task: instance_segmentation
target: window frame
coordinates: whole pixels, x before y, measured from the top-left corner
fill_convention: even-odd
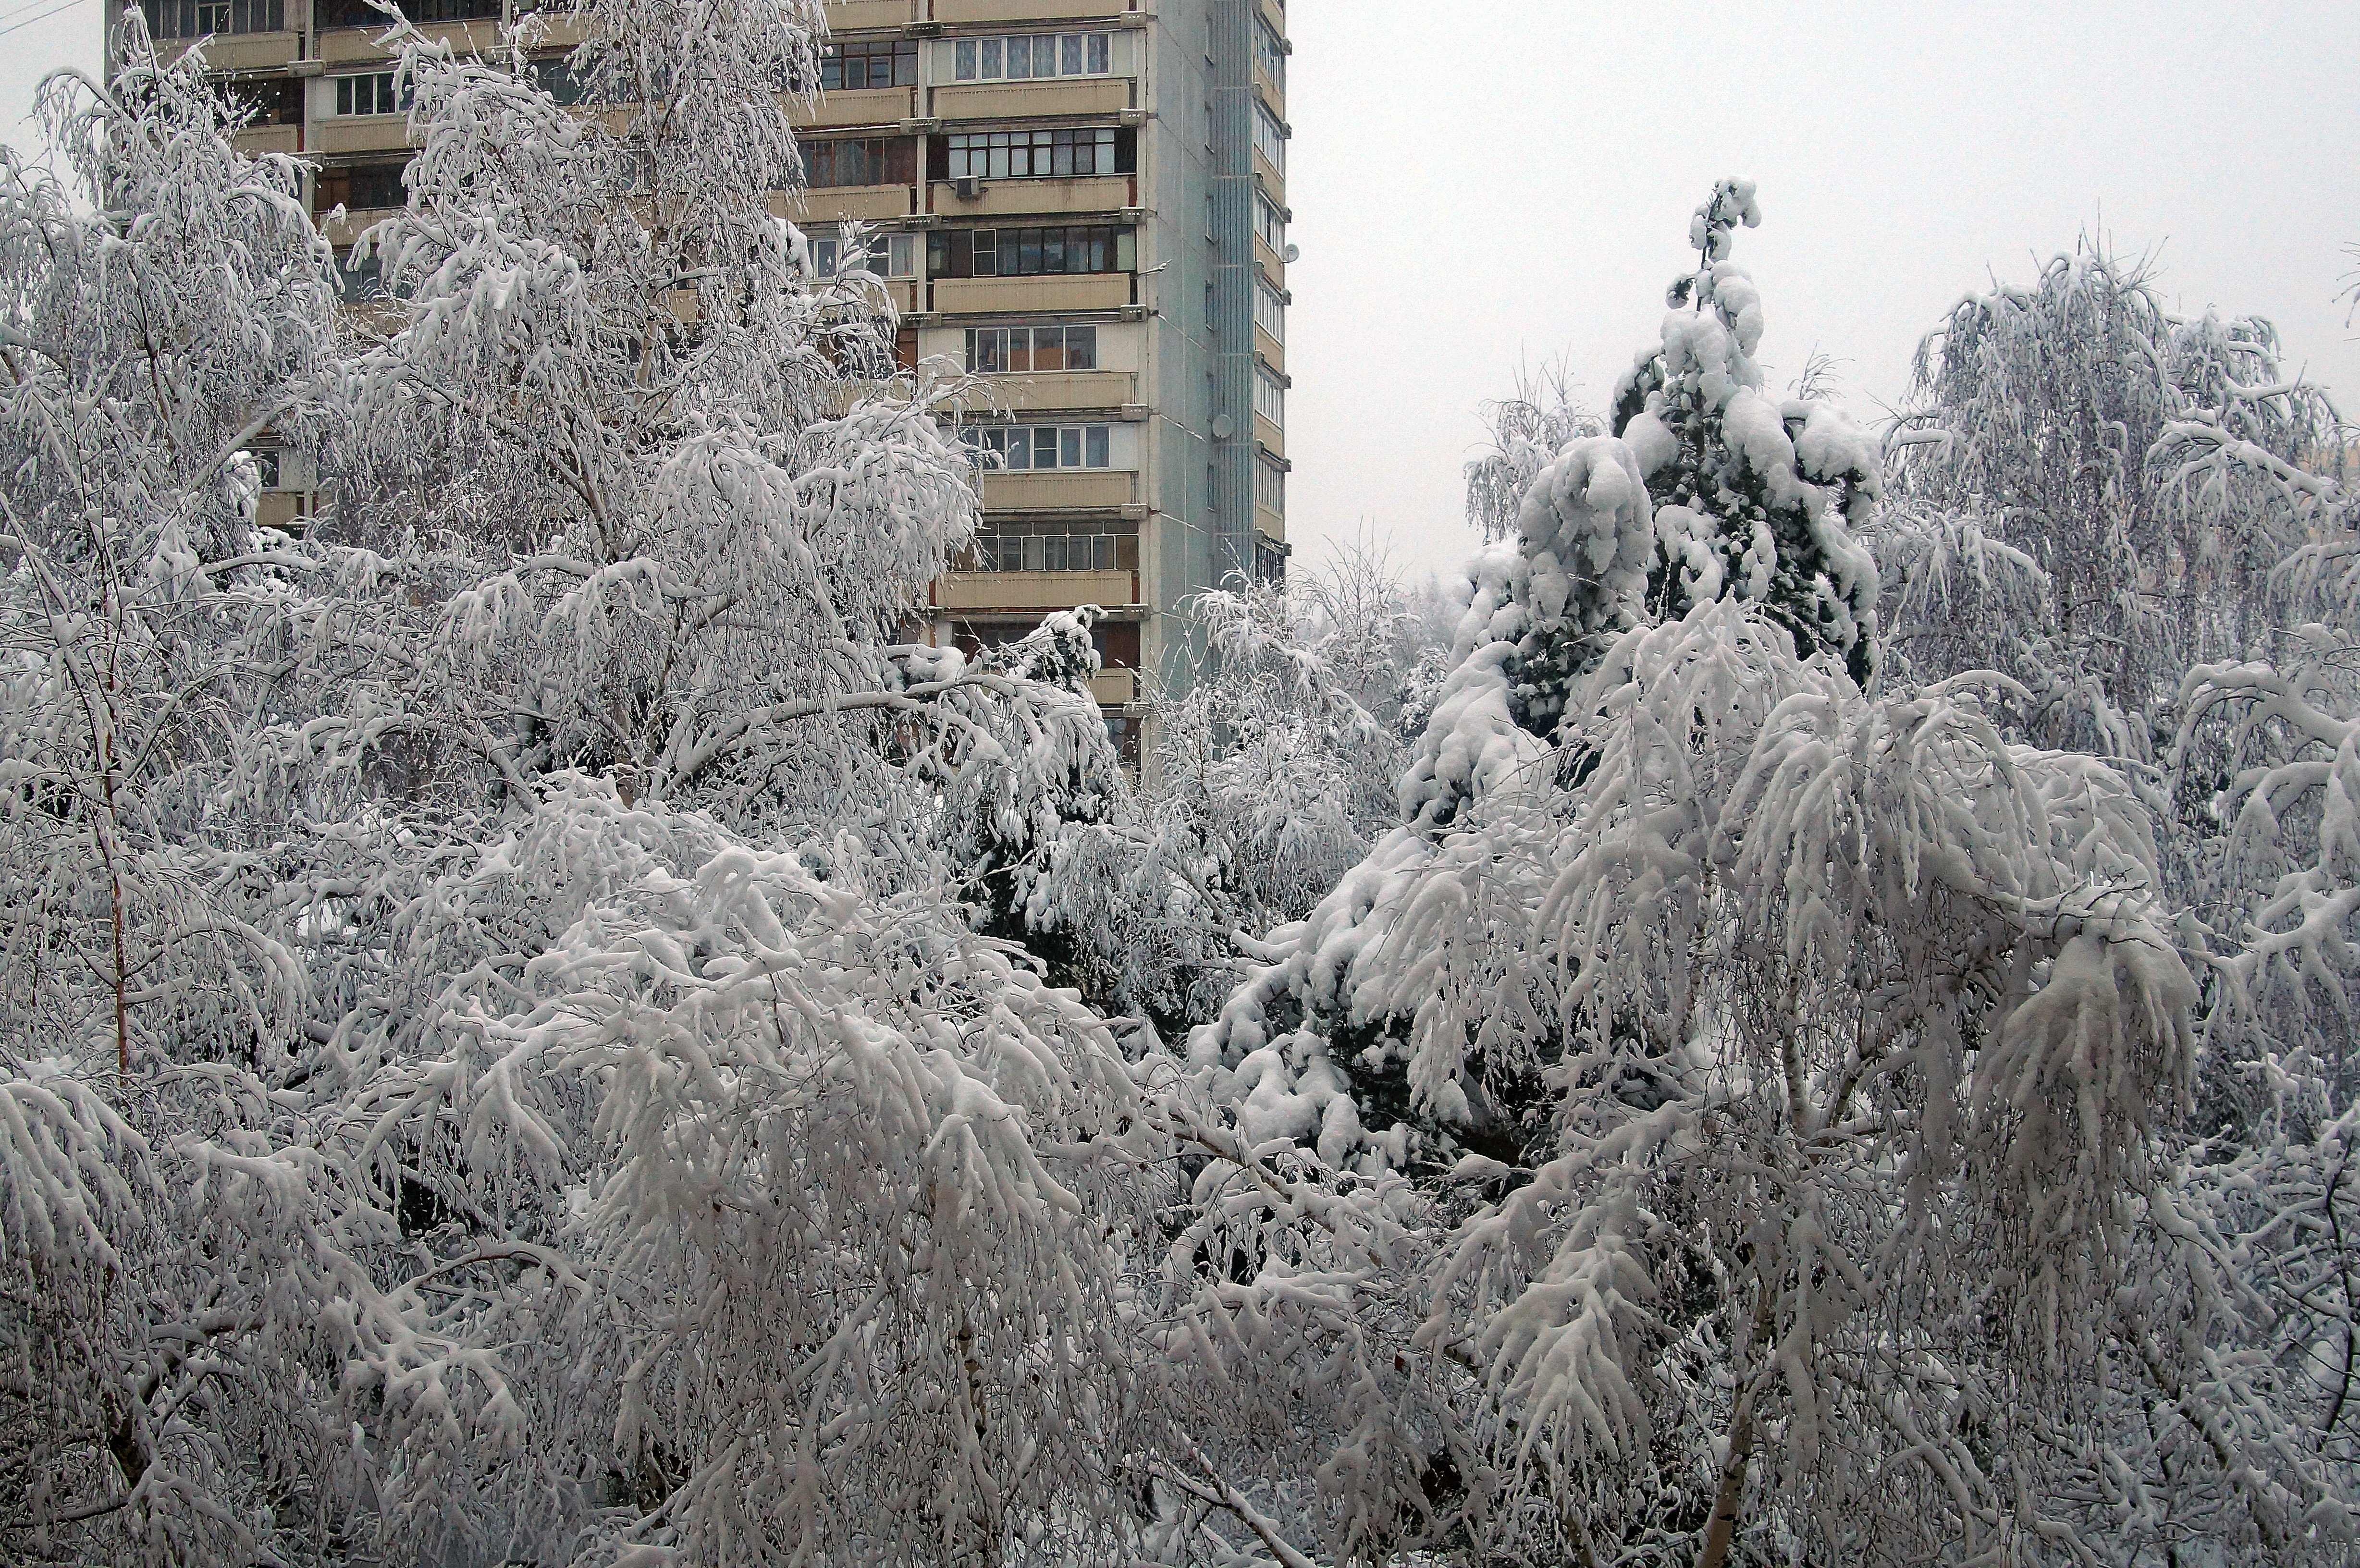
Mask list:
[[[978,465],[987,473],[1115,472],[1111,459],[1111,424],[1106,420],[1069,425],[1022,424],[969,424],[959,430],[959,441],[977,453]],[[1002,462],[995,466],[982,461],[985,452],[1000,457]]]
[[[952,59],[949,85],[1038,81],[1111,76],[1112,30],[1064,31],[1057,30],[958,38],[949,41]],[[1053,70],[1039,70],[1041,39],[1051,40],[1049,56]],[[1019,42],[1027,65],[1023,75],[1015,74],[1012,67]],[[1076,53],[1077,48],[1081,69],[1067,69]]]
[[[820,91],[827,92],[887,90],[918,85],[917,44],[915,38],[849,39],[832,42],[822,51],[820,66]],[[844,83],[846,68],[854,58],[864,61],[863,80],[857,87]],[[878,81],[877,62],[886,61],[885,81]],[[831,74],[836,79],[832,86],[829,80]]]

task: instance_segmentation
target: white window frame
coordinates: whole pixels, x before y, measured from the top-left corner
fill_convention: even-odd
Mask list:
[[[1000,473],[1108,471],[1112,469],[1112,427],[1105,422],[1084,425],[969,425],[961,431],[961,439],[979,454],[989,453],[1001,457],[1000,463],[983,462],[987,472]],[[1043,455],[1054,460],[1043,463]]]
[[[874,276],[891,280],[912,280],[917,276],[918,234],[911,233],[871,230],[866,237],[869,269]],[[836,278],[845,260],[843,237],[840,234],[813,235],[810,241],[814,274],[821,278]],[[884,265],[877,265],[881,255]]]
[[[1113,33],[1094,30],[1090,32],[1043,32],[950,39],[952,83],[1047,80],[1112,75]],[[1029,68],[1025,75],[1010,74],[1014,45],[1021,43]],[[1051,71],[1040,70],[1040,40],[1049,41]]]
[[[1285,313],[1285,301],[1283,295],[1257,274],[1255,280],[1255,320],[1258,325],[1282,345],[1285,341],[1284,319]]]
[[[1285,171],[1285,147],[1287,133],[1284,127],[1264,105],[1258,102],[1253,104],[1253,145],[1268,160],[1275,170],[1283,176]]]
[[[1254,408],[1257,415],[1269,420],[1273,427],[1283,430],[1285,427],[1284,415],[1285,388],[1283,383],[1268,368],[1258,364],[1256,367],[1254,396]]]

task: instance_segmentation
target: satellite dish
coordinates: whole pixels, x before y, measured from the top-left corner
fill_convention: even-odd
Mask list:
[[[1214,438],[1218,441],[1227,441],[1233,435],[1235,427],[1229,416],[1226,413],[1217,414],[1212,422],[1211,429]]]
[[[1283,260],[1286,263],[1291,265],[1299,259],[1300,248],[1298,245],[1289,244],[1285,247],[1283,253]]]

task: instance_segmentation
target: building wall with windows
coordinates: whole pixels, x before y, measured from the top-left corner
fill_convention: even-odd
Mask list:
[[[1151,719],[1140,670],[1185,690],[1201,650],[1185,607],[1191,595],[1238,574],[1278,575],[1285,561],[1286,67],[1284,0],[834,0],[820,101],[800,112],[808,189],[779,209],[804,228],[820,271],[862,267],[880,278],[903,313],[902,358],[939,360],[978,377],[961,434],[976,455],[987,517],[975,552],[934,589],[932,636],[982,647],[1022,633],[1048,611],[1094,602],[1107,610],[1099,693],[1116,734],[1135,746]],[[313,205],[340,249],[403,196],[406,118],[364,0],[153,0],[159,40],[213,37],[207,60],[256,112],[244,143],[311,160]],[[402,0],[405,12],[462,50],[491,49],[517,0]],[[308,469],[267,456],[266,516],[291,520],[311,511]],[[559,27],[532,68],[560,102],[577,102]],[[366,267],[349,278],[356,300],[375,286]]]

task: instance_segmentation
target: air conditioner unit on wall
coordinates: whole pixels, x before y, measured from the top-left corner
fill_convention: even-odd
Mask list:
[[[985,188],[984,181],[980,176],[961,176],[952,181],[956,196],[960,200],[971,201],[980,199]]]

